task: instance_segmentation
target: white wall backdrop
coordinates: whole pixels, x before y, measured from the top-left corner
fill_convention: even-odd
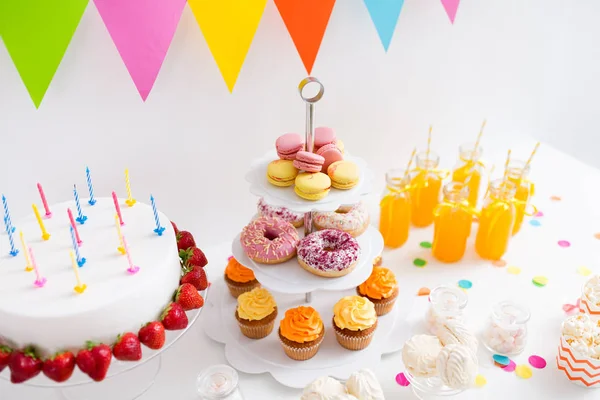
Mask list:
[[[303,132],[304,108],[295,88],[306,72],[274,4],[269,2],[233,94],[229,93],[190,10],[186,9],[154,89],[143,104],[94,6],[91,2],[39,110],[35,109],[4,47],[0,45],[0,190],[10,198],[14,217],[29,212],[32,200],[38,202],[35,182],[42,182],[50,203],[70,199],[72,183],[78,183],[85,193],[85,164],[92,169],[96,194],[109,195],[113,189],[124,195],[123,169],[130,168],[134,196],[143,201],[152,190],[161,209],[181,225],[194,231],[202,245],[229,239],[241,226],[225,216],[234,207],[250,217],[256,200],[249,195],[243,177],[251,160],[271,148],[277,135],[290,131]],[[389,52],[385,54],[362,0],[337,0],[313,72],[326,86],[325,98],[317,105],[317,123],[334,127],[351,152],[363,155],[378,172],[405,162],[413,146],[424,144],[428,124],[434,124],[434,147],[450,155],[442,161],[447,168],[454,163],[458,144],[474,137],[483,118],[488,119],[486,152],[505,152],[512,136],[533,135],[598,166],[597,125],[600,59],[599,2],[591,0],[462,0],[454,27],[450,23],[439,0],[406,0]]]

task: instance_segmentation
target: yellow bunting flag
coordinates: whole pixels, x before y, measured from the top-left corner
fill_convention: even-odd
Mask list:
[[[250,46],[266,6],[266,0],[187,0],[190,6],[230,92],[232,92]]]

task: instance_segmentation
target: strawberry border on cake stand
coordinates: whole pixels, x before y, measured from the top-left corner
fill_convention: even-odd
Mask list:
[[[252,374],[269,373],[276,380],[287,387],[302,388],[315,379],[326,375],[345,380],[353,372],[362,368],[375,368],[383,355],[400,351],[410,332],[406,318],[414,298],[406,293],[400,292],[392,313],[379,317],[375,335],[370,345],[362,351],[352,351],[342,348],[336,341],[331,321],[333,305],[340,297],[357,293],[353,290],[338,292],[319,292],[314,295],[311,306],[318,310],[322,316],[326,331],[324,340],[316,356],[306,361],[295,361],[286,356],[279,342],[277,321],[281,319],[285,310],[302,304],[302,299],[295,295],[275,293],[279,313],[273,332],[264,339],[254,340],[242,335],[234,315],[236,303],[221,278],[211,285],[212,295],[210,301],[206,303],[203,328],[211,339],[225,345],[225,355],[228,362],[239,371]]]

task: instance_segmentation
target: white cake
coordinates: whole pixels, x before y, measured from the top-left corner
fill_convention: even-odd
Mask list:
[[[151,206],[138,202],[132,207],[128,207],[123,199],[119,199],[124,225],[121,229],[129,248],[133,263],[141,268],[137,274],[128,274],[128,258],[118,252],[119,241],[115,221],[116,212],[112,198],[98,198],[95,205],[91,207],[83,197],[80,204],[84,213],[88,218],[83,225],[77,223],[82,245],[79,249],[86,262],[79,270],[81,281],[88,286],[82,295],[75,292],[76,280],[69,255],[72,245],[67,207],[71,209],[76,219],[77,211],[74,201],[51,205],[52,218],[44,218],[44,209],[39,209],[50,237],[47,241],[42,240],[40,228],[33,214],[22,220],[13,220],[15,245],[19,252],[16,257],[9,255],[10,245],[3,224],[0,240],[0,337],[14,349],[33,344],[43,356],[51,355],[60,350],[76,350],[82,348],[88,340],[109,344],[114,343],[118,334],[138,331],[143,324],[158,319],[162,310],[170,302],[179,282],[181,270],[174,230],[166,216],[159,213],[161,224],[166,228],[162,236],[156,235],[154,214]],[[19,236],[20,230],[33,251],[41,275],[47,279],[45,286],[40,288],[34,285],[35,273],[25,271],[26,262]]]

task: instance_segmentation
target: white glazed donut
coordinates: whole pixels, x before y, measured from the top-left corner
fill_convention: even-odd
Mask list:
[[[362,202],[351,206],[343,206],[332,212],[315,212],[313,218],[313,223],[318,230],[331,229],[341,230],[348,233],[354,237],[360,236],[368,227],[370,220],[368,211],[366,205]]]
[[[280,218],[292,224],[297,228],[302,227],[304,223],[304,213],[299,213],[293,212],[287,208],[281,207],[272,206],[266,203],[263,198],[260,198],[258,202],[257,207],[258,213],[262,216],[271,217],[275,217]]]

